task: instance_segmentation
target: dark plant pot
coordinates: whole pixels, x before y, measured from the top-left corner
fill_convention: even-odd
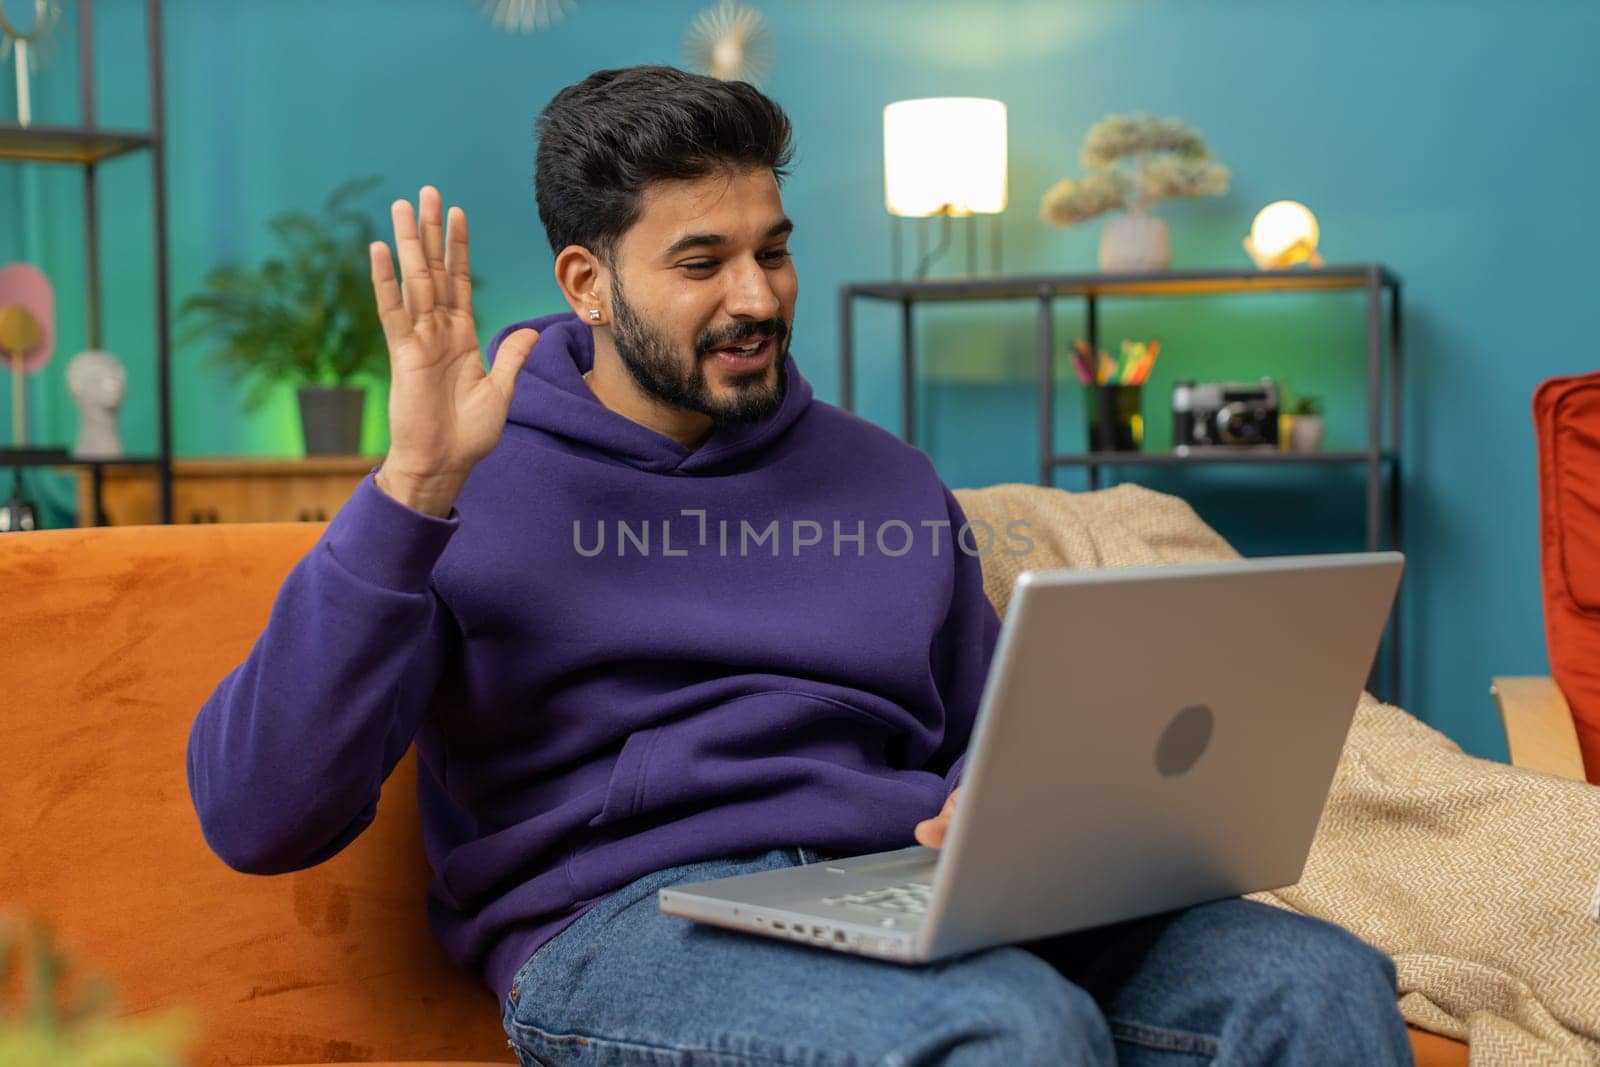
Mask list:
[[[360,453],[360,446],[365,389],[357,387],[302,386],[297,390],[306,455],[356,455]]]

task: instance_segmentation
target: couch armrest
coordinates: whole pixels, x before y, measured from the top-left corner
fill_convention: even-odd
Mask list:
[[[1551,678],[1534,676],[1493,677],[1491,690],[1499,705],[1513,765],[1584,782],[1585,774],[1571,711],[1562,693]]]

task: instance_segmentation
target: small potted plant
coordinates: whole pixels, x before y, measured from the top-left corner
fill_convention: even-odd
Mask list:
[[[1110,211],[1125,210],[1126,214],[1105,221],[1099,248],[1099,267],[1106,271],[1145,271],[1166,269],[1171,262],[1170,241],[1166,221],[1151,214],[1150,208],[1158,199],[1224,194],[1228,189],[1229,170],[1211,159],[1209,150],[1197,132],[1176,119],[1160,119],[1138,114],[1109,116],[1093,126],[1087,133],[1080,160],[1090,173],[1080,180],[1063,179],[1044,192],[1039,215],[1045,223],[1066,227]],[[1132,169],[1117,166],[1123,160],[1132,160]]]
[[[191,1007],[183,1006],[130,1018],[119,1018],[113,988],[103,977],[91,974],[74,983],[67,979],[74,957],[54,946],[51,928],[37,918],[24,922],[20,916],[0,915],[0,1063],[10,1067],[180,1067],[189,1061],[184,1051],[199,1037],[201,1021]],[[14,981],[11,974],[25,972],[23,981]]]
[[[375,225],[355,205],[380,179],[371,177],[345,183],[329,194],[320,217],[295,210],[279,214],[268,223],[285,252],[252,269],[235,266],[220,267],[208,274],[202,291],[184,300],[178,312],[187,325],[181,343],[202,342],[213,346],[204,365],[222,371],[235,386],[248,385],[244,409],[257,410],[276,385],[296,384],[305,452],[309,454],[358,454],[365,392],[358,378],[387,372],[387,351],[370,283],[368,245],[377,238]]]
[[[1325,426],[1322,401],[1318,396],[1302,395],[1294,402],[1289,413],[1290,421],[1287,439],[1290,452],[1315,452],[1321,448],[1325,434]]]

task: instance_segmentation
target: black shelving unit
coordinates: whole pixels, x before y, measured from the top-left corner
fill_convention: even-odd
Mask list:
[[[116,465],[155,465],[159,470],[161,522],[172,522],[171,374],[164,143],[164,104],[160,0],[146,0],[146,36],[151,118],[148,132],[97,128],[94,104],[93,0],[78,0],[78,26],[82,126],[70,127],[0,122],[0,160],[70,165],[82,168],[84,179],[85,251],[87,347],[102,348],[97,167],[106,161],[130,153],[145,152],[151,162],[154,257],[158,431],[158,450],[155,456],[129,456],[113,460],[77,458],[62,450],[34,449],[0,451],[0,467],[38,466],[88,468],[92,476],[96,526],[105,524],[101,493],[103,468]]]
[[[1278,466],[1349,465],[1365,468],[1365,549],[1373,552],[1401,544],[1401,281],[1397,275],[1378,263],[1283,271],[1235,270],[1104,274],[972,277],[845,284],[839,290],[840,346],[840,406],[849,411],[853,405],[853,318],[855,301],[864,299],[901,305],[901,437],[914,444],[915,326],[913,310],[918,303],[1025,300],[1037,306],[1039,439],[1037,465],[1039,485],[1051,485],[1057,468],[1084,467],[1090,489],[1099,487],[1101,468],[1167,467],[1254,464]],[[1354,290],[1366,293],[1366,431],[1363,449],[1307,453],[1248,450],[1181,455],[1171,452],[1099,452],[1063,453],[1055,451],[1055,304],[1062,299],[1083,300],[1090,350],[1099,351],[1098,310],[1102,298]],[[1400,701],[1400,598],[1397,593],[1386,636],[1388,667],[1385,700]],[[1386,333],[1388,360],[1383,359]]]

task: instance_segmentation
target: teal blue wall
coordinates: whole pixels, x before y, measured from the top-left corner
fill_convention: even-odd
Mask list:
[[[993,95],[1010,106],[1011,206],[1003,218],[1006,272],[1092,270],[1099,223],[1064,231],[1037,222],[1039,196],[1056,178],[1075,173],[1083,131],[1105,113],[1138,110],[1184,118],[1199,129],[1235,177],[1226,198],[1166,203],[1177,268],[1248,265],[1238,245],[1256,208],[1275,198],[1299,198],[1318,212],[1329,262],[1384,262],[1406,280],[1406,705],[1480,755],[1504,755],[1487,686],[1490,673],[1544,672],[1529,395],[1542,378],[1594,367],[1580,301],[1596,281],[1593,179],[1600,157],[1591,129],[1600,86],[1591,58],[1600,14],[1580,2],[1257,3],[898,0],[759,2],[776,35],[777,65],[767,85],[795,122],[799,155],[785,194],[802,282],[795,352],[823,399],[836,399],[836,287],[888,275],[890,225],[882,207],[881,106],[896,99],[932,95]],[[555,29],[524,38],[496,31],[469,0],[168,1],[166,21],[173,301],[214,265],[265,253],[264,220],[288,206],[312,206],[338,181],[374,172],[387,179],[372,208],[431,181],[472,214],[481,329],[562,307],[530,191],[532,118],[556,90],[601,67],[677,61],[684,27],[709,0],[585,0]],[[1107,302],[1104,336],[1162,337],[1166,353],[1146,403],[1156,444],[1165,443],[1164,394],[1175,373],[1207,377],[1270,373],[1329,399],[1333,448],[1360,440],[1361,301],[1354,294]],[[925,367],[920,438],[954,486],[1034,478],[1033,308],[989,303],[931,310],[918,321]],[[1360,472],[1338,471],[1186,471],[1144,481],[1187,496],[1239,546],[1254,553],[1360,547]],[[0,166],[0,260],[31,258],[56,278],[61,318],[57,361],[31,385],[38,440],[69,441],[75,425],[62,380],[66,358],[83,346],[78,178],[71,171]],[[134,383],[124,420],[130,450],[154,446],[147,164],[134,157],[104,167],[106,343],[128,361]],[[296,418],[287,388],[259,415],[241,417],[236,396],[184,350],[176,354],[176,447],[179,455],[294,453]],[[137,4],[99,3],[100,121],[142,127],[146,110]],[[886,426],[898,427],[895,317],[861,310],[857,407]],[[34,86],[38,121],[74,122],[77,114],[75,45],[69,33]],[[1077,448],[1082,432],[1076,391],[1062,389],[1059,448]],[[71,521],[64,480],[35,479],[56,521]],[[383,396],[369,402],[368,448],[383,449]],[[1068,337],[1082,329],[1079,309],[1063,304],[1057,326]],[[0,114],[14,115],[9,66],[0,85]],[[952,274],[965,261],[960,246],[932,274]]]

